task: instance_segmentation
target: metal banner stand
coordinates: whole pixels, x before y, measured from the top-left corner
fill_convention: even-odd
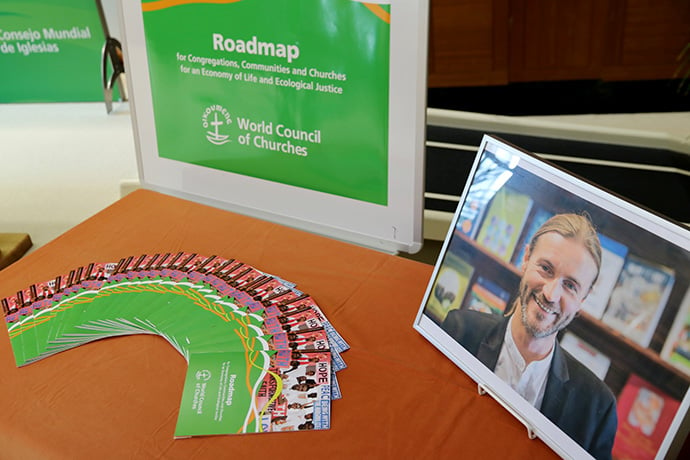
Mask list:
[[[123,82],[124,72],[124,64],[122,52],[122,47],[120,41],[110,35],[106,19],[101,0],[95,0],[98,9],[99,15],[105,38],[105,42],[102,50],[101,71],[102,83],[107,114],[112,112],[113,93],[113,89],[116,82],[117,82],[121,100],[126,101],[127,99]],[[108,61],[112,67],[112,74],[108,78]]]

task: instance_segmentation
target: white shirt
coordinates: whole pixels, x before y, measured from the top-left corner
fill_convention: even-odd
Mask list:
[[[542,403],[547,381],[548,373],[553,355],[553,347],[547,356],[541,360],[532,362],[527,366],[516,345],[512,336],[511,325],[515,315],[511,318],[505,333],[504,342],[499,355],[495,370],[496,375],[507,383],[524,398],[537,409],[540,409]]]

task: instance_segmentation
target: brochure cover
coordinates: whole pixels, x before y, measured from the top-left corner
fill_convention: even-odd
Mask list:
[[[288,369],[275,356],[263,351],[196,353],[191,355],[182,398],[175,437],[305,430],[330,428],[330,402],[331,398],[330,375],[330,357],[328,353],[318,353]]]

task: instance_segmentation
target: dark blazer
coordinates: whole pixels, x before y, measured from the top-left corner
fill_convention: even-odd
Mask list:
[[[570,437],[597,459],[610,459],[617,426],[616,401],[610,389],[588,369],[570,355],[556,342],[542,405],[540,411]],[[467,310],[452,310],[442,324],[443,329],[491,370],[495,368],[502,345],[509,318]]]

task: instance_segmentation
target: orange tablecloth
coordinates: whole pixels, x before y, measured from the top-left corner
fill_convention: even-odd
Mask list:
[[[173,436],[187,362],[164,339],[153,336],[133,336],[107,339],[84,345],[21,368],[16,368],[7,333],[0,333],[0,459],[139,458],[143,459],[270,458],[554,458],[552,451],[539,440],[528,440],[526,429],[488,396],[479,396],[475,383],[411,328],[432,270],[431,266],[145,190],[131,194],[0,273],[0,298],[93,261],[116,261],[125,256],[146,253],[186,251],[235,258],[296,283],[300,289],[312,295],[352,348],[342,355],[349,367],[338,374],[343,398],[332,403],[331,429],[322,431],[219,436],[174,440]]]

